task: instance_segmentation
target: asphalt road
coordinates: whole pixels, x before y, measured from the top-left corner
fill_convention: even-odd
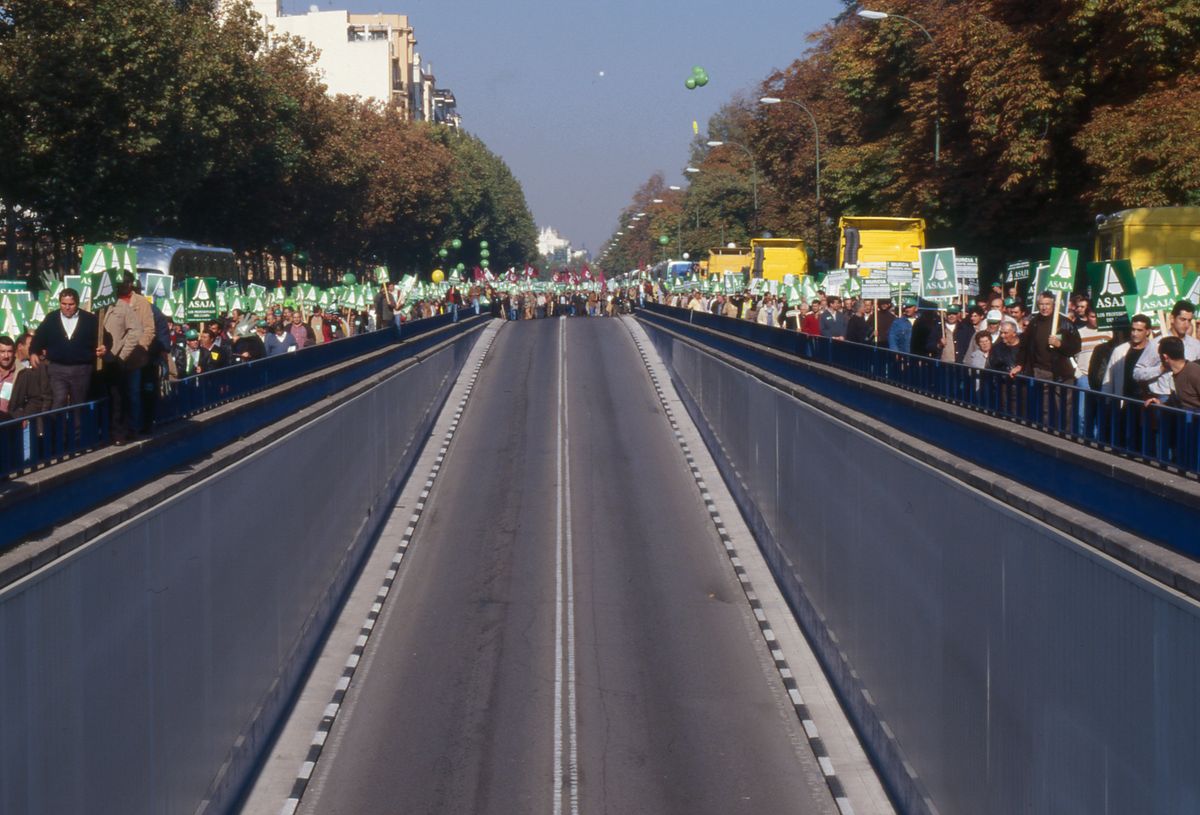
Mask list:
[[[394,588],[301,804],[301,812],[364,815],[385,813],[833,813],[837,811],[728,562],[626,329],[615,319],[573,319],[508,323],[496,339]]]

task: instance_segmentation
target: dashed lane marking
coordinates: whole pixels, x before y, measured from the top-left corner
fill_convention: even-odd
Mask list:
[[[347,660],[296,777],[290,794],[281,808],[280,815],[294,815],[307,788],[333,725],[341,710],[344,699],[384,604],[397,577],[399,567],[408,551],[429,496],[456,430],[462,413],[495,337],[494,333],[485,340],[478,363],[474,368],[449,426],[449,431],[444,435],[436,460],[425,482],[414,511],[408,521],[397,550],[390,563],[369,613],[361,627],[353,649]]]
[[[799,691],[796,681],[758,597],[748,577],[709,490],[698,468],[692,451],[679,429],[679,424],[650,361],[649,355],[638,336],[627,326],[631,337],[642,359],[668,423],[688,465],[710,518],[724,546],[729,560],[742,587],[793,707],[795,713],[803,728],[810,746],[841,815],[854,815],[854,811],[805,702]]]

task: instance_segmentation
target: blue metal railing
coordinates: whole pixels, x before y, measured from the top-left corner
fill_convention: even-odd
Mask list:
[[[289,354],[247,362],[239,362],[219,370],[184,378],[170,383],[167,393],[159,397],[154,407],[154,425],[159,426],[188,417],[331,366],[364,356],[402,341],[412,340],[456,322],[451,314],[444,314],[326,343],[318,344]],[[27,472],[103,446],[110,441],[110,405],[106,398],[0,423],[0,479]],[[457,321],[464,323],[476,317],[469,311],[461,312]],[[485,314],[476,319],[489,319]]]
[[[1140,401],[1059,383],[976,368],[874,346],[824,338],[709,313],[647,303],[645,311],[695,325],[928,396],[975,409],[1056,434],[1193,473],[1200,473],[1200,413],[1163,406],[1147,407]]]
[[[45,462],[61,460],[83,451],[93,449],[107,443],[109,439],[109,404],[107,400],[99,400],[56,409],[24,418],[0,422],[0,477],[36,468]]]

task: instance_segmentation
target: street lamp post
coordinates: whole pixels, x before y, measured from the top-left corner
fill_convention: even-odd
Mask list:
[[[930,44],[934,46],[934,39],[928,30],[918,22],[908,17],[892,13],[863,9],[859,9],[856,15],[869,20],[884,20],[890,18],[895,18],[906,22],[914,26],[922,32]],[[935,55],[934,61],[936,77],[935,102],[935,164],[940,163],[940,97],[941,75],[940,66]]]
[[[808,115],[814,131],[815,157],[815,188],[816,210],[816,229],[817,257],[821,258],[822,244],[822,226],[820,181],[821,177],[820,156],[820,146],[819,129],[815,117],[809,108],[799,101],[774,97],[762,97],[759,102],[765,105],[775,105],[783,103],[790,104],[800,109]]]
[[[752,174],[752,190],[754,213],[754,227],[753,232],[757,235],[758,227],[758,206],[757,183],[757,171],[753,153],[744,145],[740,143],[732,141],[714,140],[709,140],[706,145],[714,148],[728,144],[737,147],[747,154],[751,162]]]

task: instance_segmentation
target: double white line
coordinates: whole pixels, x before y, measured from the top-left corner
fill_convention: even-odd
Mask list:
[[[579,815],[576,709],[574,592],[571,511],[568,399],[565,385],[566,371],[565,318],[559,318],[558,400],[557,409],[556,550],[556,590],[554,724],[554,815]],[[564,722],[564,696],[566,713]]]

